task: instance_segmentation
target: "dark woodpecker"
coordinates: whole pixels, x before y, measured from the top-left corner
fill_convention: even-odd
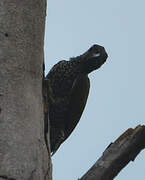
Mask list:
[[[88,51],[78,57],[72,58],[68,61],[63,60],[54,65],[46,77],[47,83],[49,107],[50,131],[50,143],[51,153],[54,154],[60,146],[69,136],[72,132],[76,126],[80,119],[86,104],[89,92],[90,86],[90,81],[88,77],[88,74],[97,69],[101,67],[105,62],[108,56],[104,48],[104,47],[97,45],[93,45]]]

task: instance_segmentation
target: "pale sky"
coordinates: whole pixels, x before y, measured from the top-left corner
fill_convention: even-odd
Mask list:
[[[139,124],[145,124],[145,85],[144,81],[145,71],[145,0],[75,0],[71,1],[65,0],[49,0],[48,3],[46,31],[45,51],[46,71],[48,72],[53,65],[59,61],[64,59],[68,60],[70,57],[77,56],[81,54],[94,44],[98,44],[104,46],[109,56],[108,61],[98,70],[90,74],[91,88],[87,104],[81,120],[72,134],[64,144],[60,148],[52,158],[53,164],[53,174],[54,180],[76,180],[82,176],[96,161],[102,154],[106,147],[125,131],[126,129],[135,127]],[[130,163],[127,167],[122,170],[115,180],[145,180],[145,151],[142,151],[135,161]]]

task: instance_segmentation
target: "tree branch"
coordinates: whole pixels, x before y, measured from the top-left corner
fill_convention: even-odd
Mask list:
[[[97,161],[91,168],[80,180],[96,180],[97,177],[97,180],[111,180],[127,165],[130,161],[134,161],[136,157],[140,152],[142,150],[145,148],[145,126],[143,126],[139,125],[134,129],[131,128],[124,132],[115,142],[110,144],[104,152],[101,158],[100,157]]]

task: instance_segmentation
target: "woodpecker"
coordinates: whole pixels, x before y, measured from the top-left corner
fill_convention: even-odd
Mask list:
[[[72,132],[76,126],[80,119],[86,104],[89,92],[90,86],[90,81],[88,77],[88,74],[97,69],[101,67],[105,62],[108,56],[104,48],[104,47],[95,44],[87,51],[83,54],[77,57],[71,58],[69,61],[63,60],[54,65],[46,77],[48,93],[49,114],[50,124],[50,147],[52,155],[57,151],[60,146],[69,136]]]

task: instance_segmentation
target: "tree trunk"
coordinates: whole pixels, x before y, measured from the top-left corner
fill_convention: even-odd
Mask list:
[[[43,69],[43,58],[44,34],[46,10],[46,4],[45,0],[22,0],[24,1],[16,0],[11,1],[9,0],[0,0],[0,180],[8,179],[19,180],[43,180],[47,179],[51,180],[51,165],[50,156],[47,150],[44,138],[44,112],[42,91]]]

